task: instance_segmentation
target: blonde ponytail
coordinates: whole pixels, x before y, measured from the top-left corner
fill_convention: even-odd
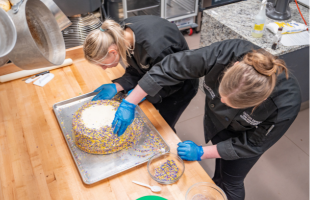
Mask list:
[[[103,23],[101,27],[101,30],[95,30],[90,33],[89,34],[86,38],[84,42],[83,47],[85,58],[87,60],[90,62],[98,61],[105,57],[108,53],[108,49],[111,45],[115,44],[117,46],[117,50],[120,56],[120,57],[125,65],[128,66],[128,64],[126,54],[128,48],[127,48],[124,36],[124,31],[120,25],[116,22],[115,21],[110,19],[106,19]]]
[[[275,57],[269,53],[260,49],[259,51],[253,51],[245,55],[242,61],[234,65],[226,70],[220,84],[219,88],[219,92],[221,96],[227,97],[229,102],[231,106],[242,109],[243,108],[254,107],[254,109],[270,96],[273,91],[276,84],[277,76],[284,71],[288,79],[288,70],[284,61]]]

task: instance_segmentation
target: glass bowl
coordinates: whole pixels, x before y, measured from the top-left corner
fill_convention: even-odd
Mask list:
[[[148,172],[152,179],[156,181],[161,184],[171,184],[175,182],[180,179],[184,172],[185,168],[185,166],[183,160],[177,155],[173,153],[167,153],[154,155],[148,162],[147,167]]]
[[[225,194],[223,190],[216,185],[212,183],[206,182],[200,182],[193,185],[187,190],[185,198],[187,200],[227,200],[226,194]]]

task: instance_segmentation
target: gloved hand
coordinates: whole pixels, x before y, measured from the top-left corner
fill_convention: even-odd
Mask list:
[[[201,161],[201,157],[204,153],[202,146],[199,146],[197,145],[193,142],[189,140],[187,141],[178,143],[178,146],[180,147],[177,148],[178,154],[182,159],[192,161]]]
[[[132,89],[128,91],[127,95],[131,95],[129,94],[134,90]],[[139,103],[143,102],[146,98],[144,97]]]
[[[103,100],[109,100],[113,98],[117,93],[116,85],[114,83],[110,84],[104,84],[100,86],[100,87],[93,91],[95,92],[99,92],[92,100],[92,101]]]
[[[115,117],[112,123],[112,127],[114,128],[114,134],[116,134],[119,136],[120,136],[125,132],[127,128],[133,121],[135,117],[135,109],[136,105],[129,102],[124,99],[123,100],[115,114]]]

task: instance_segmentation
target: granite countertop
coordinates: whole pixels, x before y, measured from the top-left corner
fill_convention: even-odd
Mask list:
[[[252,37],[251,32],[252,27],[254,22],[254,18],[258,13],[260,9],[261,4],[261,0],[248,0],[243,2],[234,3],[223,6],[210,9],[204,11],[203,19],[202,23],[201,36],[200,46],[202,47],[207,46],[215,42],[222,41],[228,39],[242,39],[247,40],[265,49],[274,55],[279,56],[305,47],[309,45],[297,46],[291,46],[287,47],[280,44],[279,49],[275,50],[271,49],[273,35],[270,31],[265,28],[263,38],[256,38]],[[295,21],[300,23],[304,23],[299,13],[295,3],[290,3],[291,13],[292,17],[288,20],[283,21],[286,22]],[[308,25],[309,23],[309,9],[299,4],[299,7]],[[273,20],[267,17],[265,25],[266,25],[277,20]]]

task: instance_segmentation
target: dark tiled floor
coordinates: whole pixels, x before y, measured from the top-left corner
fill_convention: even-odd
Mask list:
[[[305,200],[309,199],[309,109],[300,112],[297,118],[290,128],[282,138],[264,154],[250,172],[245,180],[246,194],[246,200]],[[203,127],[204,99],[205,95],[202,91],[198,91],[198,93],[184,112],[176,126],[177,133],[182,141],[191,140],[200,145],[211,145],[204,142]],[[212,177],[214,172],[214,168],[215,164],[214,159],[208,159],[200,162],[200,163],[207,173]],[[200,34],[195,34],[191,36],[186,36],[186,40],[187,40],[191,49],[199,48]]]

